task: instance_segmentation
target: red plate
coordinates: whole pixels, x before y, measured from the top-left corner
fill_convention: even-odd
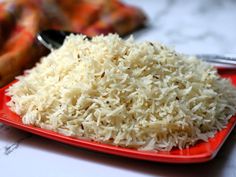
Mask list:
[[[208,161],[214,158],[235,125],[236,121],[236,117],[232,117],[229,122],[226,128],[217,133],[214,138],[210,138],[208,142],[198,142],[195,146],[185,149],[181,150],[175,149],[168,152],[147,152],[141,151],[104,144],[91,141],[88,141],[65,136],[52,131],[46,130],[32,126],[25,125],[21,122],[21,118],[17,115],[9,110],[9,109],[5,104],[11,99],[5,95],[5,91],[12,83],[0,90],[0,120],[1,122],[20,129],[48,138],[79,147],[85,148],[101,152],[117,155],[139,159],[161,162],[172,163],[196,163]],[[227,77],[231,79],[234,85],[236,85],[236,71],[229,73],[227,69],[227,74],[223,73],[222,76]]]

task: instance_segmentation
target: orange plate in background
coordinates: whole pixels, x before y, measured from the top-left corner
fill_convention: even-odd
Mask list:
[[[106,153],[122,156],[133,158],[146,160],[159,162],[174,163],[196,163],[208,161],[214,158],[232,130],[235,125],[236,121],[236,117],[232,117],[226,127],[215,135],[214,138],[210,138],[208,142],[200,142],[193,146],[189,148],[181,150],[175,149],[168,152],[161,152],[141,151],[104,144],[86,140],[78,139],[66,136],[51,131],[36,127],[23,124],[20,117],[11,111],[6,104],[10,99],[9,97],[5,95],[5,91],[12,83],[5,87],[0,90],[0,122],[1,122],[19,129],[51,139],[65,143],[75,146],[93,150]],[[234,72],[224,72],[222,69],[222,77],[226,77],[231,79],[234,85],[236,85],[236,72],[232,70]]]

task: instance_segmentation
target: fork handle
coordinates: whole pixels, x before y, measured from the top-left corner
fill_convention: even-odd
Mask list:
[[[214,63],[223,64],[236,66],[236,57],[231,57],[223,55],[207,54],[196,54],[198,55],[194,55],[198,58],[203,60],[207,62]]]

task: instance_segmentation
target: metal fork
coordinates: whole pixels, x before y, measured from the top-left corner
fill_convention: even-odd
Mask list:
[[[236,67],[236,57],[232,57],[224,55],[208,54],[196,54],[195,56],[200,59],[210,63],[221,64],[227,65],[231,65],[232,67]]]

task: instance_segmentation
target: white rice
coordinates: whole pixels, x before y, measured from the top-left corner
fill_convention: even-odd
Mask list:
[[[12,110],[21,116],[24,124],[30,124],[61,133],[68,136],[90,139],[95,141],[144,150],[170,150],[174,147],[183,148],[193,145],[199,140],[207,141],[208,138],[213,136],[216,131],[222,129],[227,123],[229,119],[236,111],[236,92],[229,80],[221,78],[213,67],[194,58],[181,55],[170,49],[158,43],[145,42],[141,43],[135,43],[132,38],[124,41],[116,35],[98,36],[89,41],[80,35],[72,35],[67,38],[63,46],[42,59],[36,67],[28,71],[26,75],[18,77],[19,81],[8,89],[7,94],[12,98],[8,104]]]

